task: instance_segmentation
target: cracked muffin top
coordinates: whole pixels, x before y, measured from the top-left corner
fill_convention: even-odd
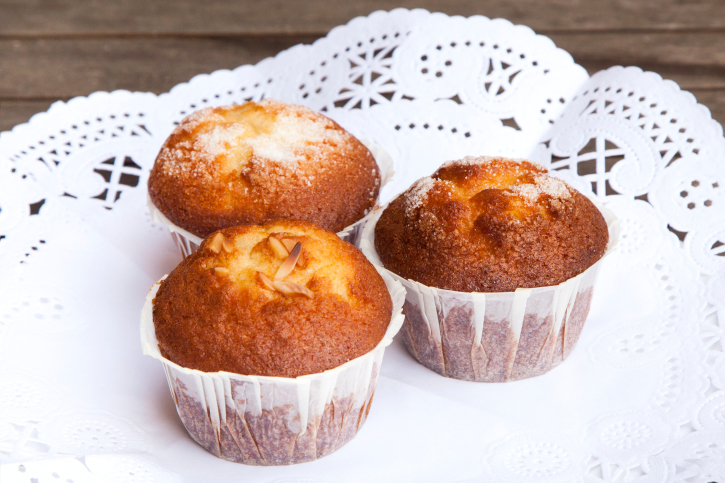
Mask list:
[[[186,117],[165,142],[157,157],[148,182],[149,196],[155,207],[172,223],[202,238],[218,229],[241,224],[258,224],[277,219],[297,219],[310,222],[337,232],[363,217],[375,203],[380,185],[380,173],[374,157],[364,145],[332,120],[307,108],[270,99],[240,105],[202,109]]]
[[[434,287],[464,292],[509,292],[517,289],[556,285],[581,273],[602,257],[608,242],[608,228],[603,216],[589,199],[559,179],[549,176],[545,168],[533,162],[496,157],[467,157],[461,160],[446,163],[431,176],[420,179],[388,205],[375,226],[375,248],[384,266],[398,275]]]
[[[197,251],[185,259],[161,284],[153,303],[153,320],[161,354],[178,365],[207,372],[225,371],[246,375],[293,377],[321,372],[336,367],[373,349],[384,336],[392,315],[392,301],[383,279],[360,251],[331,232],[305,222],[280,220],[260,226],[246,225],[223,229],[207,237]]]

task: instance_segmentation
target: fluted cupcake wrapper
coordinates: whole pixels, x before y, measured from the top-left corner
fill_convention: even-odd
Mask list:
[[[613,212],[595,202],[608,224],[609,242],[602,258],[582,273],[556,286],[518,289],[514,292],[480,293],[466,293],[431,287],[399,276],[383,267],[374,245],[375,226],[384,209],[378,207],[371,213],[360,240],[360,248],[370,261],[380,269],[384,270],[406,288],[406,298],[403,311],[405,318],[402,333],[407,349],[421,364],[446,377],[477,382],[506,382],[544,374],[566,359],[576,344],[589,311],[594,288],[602,262],[615,248],[619,235],[619,222]]]
[[[369,413],[385,349],[391,342],[403,323],[402,307],[405,299],[405,289],[389,275],[381,273],[393,300],[393,312],[389,326],[383,338],[373,350],[340,366],[320,373],[291,378],[241,375],[227,372],[208,373],[182,367],[163,357],[159,350],[153,322],[153,302],[164,276],[148,293],[141,317],[141,336],[143,353],[161,361],[180,418],[192,438],[209,452],[223,459],[251,465],[286,465],[312,461],[332,453],[353,438],[365,421]]]
[[[201,244],[203,238],[193,234],[179,227],[172,222],[162,213],[155,206],[147,193],[147,205],[151,219],[154,223],[158,223],[165,226],[169,230],[174,241],[182,255],[185,258],[197,250]],[[381,147],[365,139],[359,139],[368,149],[375,159],[380,170],[381,178],[380,192],[384,186],[392,180],[394,173],[393,161],[389,154]],[[362,230],[370,214],[370,213],[356,222],[336,234],[343,240],[358,246]]]

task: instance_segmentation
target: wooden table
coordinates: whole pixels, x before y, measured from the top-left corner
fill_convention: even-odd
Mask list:
[[[554,0],[545,3],[539,0],[400,0],[393,2],[378,0],[337,1],[327,0],[250,0],[242,1],[220,0],[0,0],[0,131],[28,120],[34,113],[46,110],[52,102],[117,89],[162,93],[197,74],[252,63],[299,43],[310,43],[354,17],[397,7],[422,8],[451,15],[501,17],[532,27],[538,33],[549,36],[591,73],[614,65],[636,65],[676,81],[683,89],[691,91],[721,124],[725,121],[725,0],[614,0],[610,2],[582,0]]]

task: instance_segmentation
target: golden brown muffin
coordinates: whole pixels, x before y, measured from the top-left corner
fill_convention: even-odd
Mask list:
[[[545,168],[529,161],[487,157],[467,157],[462,160],[446,163],[431,176],[419,180],[385,209],[375,228],[375,247],[385,267],[401,276],[430,286],[464,292],[510,292],[516,289],[556,285],[582,272],[602,257],[608,243],[608,228],[602,215],[590,200],[560,180],[549,176]]]
[[[242,224],[258,224],[277,219],[297,219],[310,222],[337,232],[357,221],[375,204],[380,184],[380,173],[374,157],[362,143],[330,119],[305,107],[265,99],[259,102],[249,102],[242,105],[202,109],[185,118],[166,141],[159,153],[149,178],[148,187],[151,201],[172,223],[202,238],[217,229]]]
[[[199,250],[184,260],[161,285],[154,302],[153,318],[160,351],[163,356],[181,366],[208,372],[226,371],[246,375],[293,377],[320,372],[336,367],[373,349],[383,337],[391,318],[392,302],[383,279],[357,248],[341,240],[333,233],[308,223],[295,221],[278,221],[259,226],[239,226],[215,232],[203,242]]]

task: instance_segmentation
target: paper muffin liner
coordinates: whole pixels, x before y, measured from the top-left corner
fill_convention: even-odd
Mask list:
[[[406,297],[403,310],[405,317],[402,333],[407,349],[421,364],[443,376],[462,380],[482,382],[507,382],[544,374],[567,358],[575,346],[589,311],[595,284],[602,262],[615,248],[619,235],[619,221],[613,212],[592,200],[603,215],[609,230],[609,241],[603,257],[582,273],[556,286],[518,289],[514,292],[466,293],[431,287],[399,276],[383,267],[374,245],[375,226],[384,209],[379,207],[373,210],[361,236],[360,248],[369,260],[381,271],[385,271],[406,288]]]
[[[225,460],[252,465],[286,465],[312,461],[334,452],[354,437],[368,417],[385,349],[403,324],[402,308],[405,298],[405,288],[386,273],[381,273],[393,301],[392,317],[384,337],[373,350],[338,367],[319,373],[292,378],[242,375],[226,372],[209,373],[182,367],[163,357],[158,347],[153,321],[153,302],[164,276],[148,293],[141,317],[141,337],[143,353],[161,361],[179,416],[191,437],[209,452]]]
[[[204,238],[195,235],[177,226],[155,207],[147,193],[147,205],[151,218],[152,222],[161,224],[167,227],[171,234],[172,238],[180,251],[183,258],[187,257],[198,249]],[[380,170],[381,178],[379,193],[384,186],[392,180],[394,173],[393,161],[389,154],[381,147],[365,139],[358,140],[365,145],[374,157]],[[356,246],[358,246],[363,227],[370,214],[368,214],[356,222],[346,227],[336,234],[343,240],[349,242]]]

